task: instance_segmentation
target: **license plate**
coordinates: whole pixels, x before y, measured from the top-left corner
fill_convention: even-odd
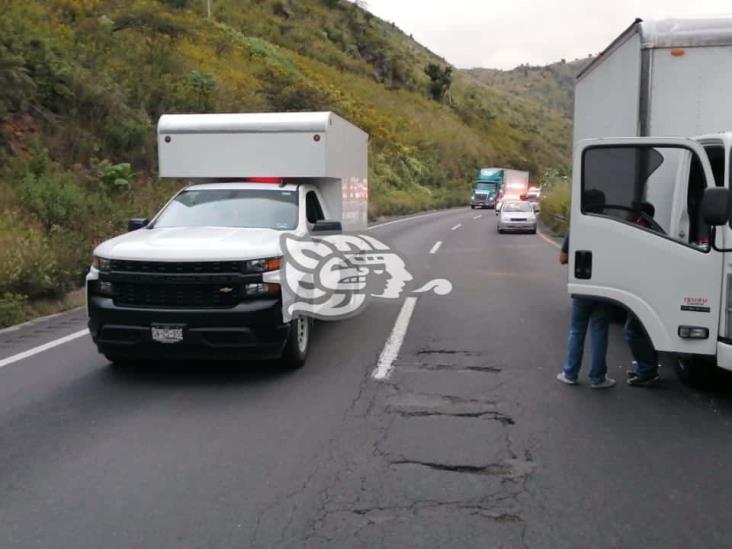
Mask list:
[[[184,331],[183,327],[177,326],[152,326],[151,328],[153,341],[165,344],[173,344],[182,342],[184,337]]]

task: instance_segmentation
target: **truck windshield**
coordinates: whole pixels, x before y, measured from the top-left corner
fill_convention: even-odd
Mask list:
[[[495,189],[495,183],[476,183],[474,189],[476,191],[494,191]]]
[[[189,227],[224,227],[247,228],[265,228],[279,230],[290,230],[296,228],[298,220],[297,191],[238,189],[196,189],[182,192],[166,207],[155,222],[154,228]]]

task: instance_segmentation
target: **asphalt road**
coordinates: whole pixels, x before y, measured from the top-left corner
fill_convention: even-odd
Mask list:
[[[384,380],[372,376],[403,303],[375,303],[357,318],[335,323],[319,322],[309,363],[298,372],[283,372],[266,363],[234,365],[150,365],[122,370],[110,367],[84,336],[0,367],[0,544],[1,548],[344,547],[577,547],[731,547],[729,492],[732,482],[732,380],[722,375],[713,388],[702,391],[681,386],[670,371],[662,371],[663,382],[654,390],[620,386],[606,391],[560,385],[554,378],[563,359],[569,309],[564,268],[556,262],[557,249],[535,235],[496,235],[494,213],[461,209],[419,217],[373,228],[371,233],[401,250],[417,281],[446,277],[455,285],[451,295],[419,295],[397,357]],[[0,362],[85,328],[84,312],[77,311],[0,334]],[[612,375],[621,382],[630,359],[618,326],[613,327],[609,357]]]

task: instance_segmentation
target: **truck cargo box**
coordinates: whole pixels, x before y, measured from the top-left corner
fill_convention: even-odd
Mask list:
[[[698,18],[649,21],[637,20],[579,74],[576,86],[574,140],[603,137],[644,136],[690,136],[732,129],[732,109],[728,100],[729,91],[732,87],[732,18]]]
[[[331,210],[346,230],[365,230],[367,221],[368,180],[367,153],[368,134],[332,112],[314,113],[197,114],[182,114],[162,115],[158,125],[159,177],[207,181],[240,180],[263,178],[281,178],[290,182],[305,181],[318,184]]]

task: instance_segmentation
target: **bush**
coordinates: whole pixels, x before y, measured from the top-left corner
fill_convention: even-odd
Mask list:
[[[0,328],[14,325],[22,321],[24,317],[24,308],[26,300],[25,296],[12,293],[0,294]]]
[[[49,233],[54,226],[72,227],[82,224],[87,208],[86,196],[83,190],[76,182],[76,176],[68,171],[58,174],[46,173],[38,175],[28,171],[20,180],[16,190],[16,194],[24,207],[35,215],[38,220]]]
[[[125,191],[129,189],[134,175],[131,164],[127,163],[112,164],[110,161],[105,159],[95,164],[94,168],[95,174],[105,190],[114,192]]]
[[[557,184],[544,194],[541,202],[540,219],[556,234],[564,236],[568,228],[570,213],[570,208],[571,190],[569,182],[565,181]]]

